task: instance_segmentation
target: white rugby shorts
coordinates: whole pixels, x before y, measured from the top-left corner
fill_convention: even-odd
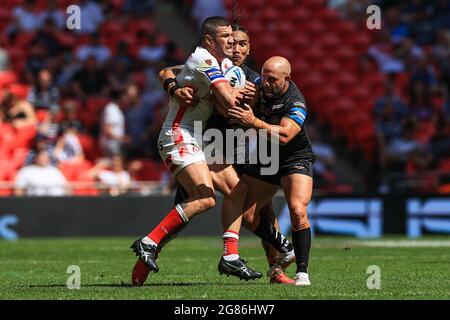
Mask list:
[[[163,129],[160,133],[158,141],[160,155],[167,167],[174,177],[184,168],[192,164],[200,162],[206,162],[205,156],[200,146],[194,137],[194,133],[186,129],[180,128],[174,129]]]

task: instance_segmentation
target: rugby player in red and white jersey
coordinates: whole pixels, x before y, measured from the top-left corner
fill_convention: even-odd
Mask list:
[[[233,43],[231,23],[223,17],[210,17],[204,21],[201,30],[201,43],[183,66],[176,79],[172,79],[164,84],[166,90],[171,94],[180,87],[191,87],[194,91],[197,102],[194,108],[181,104],[176,99],[171,99],[167,116],[159,136],[160,155],[177,182],[188,192],[188,198],[183,202],[176,205],[148,235],[137,240],[132,244],[131,248],[140,259],[150,270],[155,272],[159,271],[156,261],[161,246],[180,231],[195,216],[215,206],[216,201],[213,184],[201,145],[194,133],[195,121],[206,123],[214,108],[210,92],[214,97],[221,113],[226,114],[227,110],[237,105],[242,101],[243,91],[233,89],[228,80],[224,77],[221,66],[224,59],[233,57]],[[225,250],[221,262],[231,274],[247,280],[260,278],[262,274],[249,268],[239,256],[237,248],[242,215],[242,210],[236,210],[235,204],[244,203],[246,192],[245,185],[237,185],[233,191],[235,203],[230,203],[223,208],[229,211],[223,237],[225,245],[230,251]]]

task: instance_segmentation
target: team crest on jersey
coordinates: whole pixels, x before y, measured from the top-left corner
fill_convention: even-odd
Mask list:
[[[285,105],[283,104],[276,104],[278,105],[273,105],[272,108],[272,110],[276,110],[280,109]]]
[[[200,151],[200,149],[196,146],[192,146],[192,151],[195,153],[199,153]]]
[[[212,60],[211,59],[207,59],[206,61],[205,59],[205,63],[209,65],[210,67],[212,64]]]

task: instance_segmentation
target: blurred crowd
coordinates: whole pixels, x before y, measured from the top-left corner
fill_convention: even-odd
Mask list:
[[[164,178],[164,169],[159,160],[156,142],[167,99],[157,80],[157,73],[162,66],[178,64],[183,60],[183,53],[167,36],[156,29],[153,16],[154,2],[150,0],[98,1],[77,0],[81,15],[81,29],[72,31],[66,28],[66,8],[71,1],[44,1],[27,0],[14,2],[13,9],[1,9],[0,76],[0,180],[15,183],[15,194],[75,194],[82,195],[101,194],[95,191],[99,185],[106,193],[115,195],[125,193],[132,187],[132,181],[147,180],[159,181]],[[82,186],[76,190],[70,189],[78,183]],[[10,194],[4,187],[3,193]]]
[[[373,111],[375,117],[378,146],[378,162],[382,177],[377,190],[384,192],[407,190],[421,192],[450,192],[450,106],[449,102],[450,78],[450,0],[435,0],[431,1],[415,0],[413,1],[378,1],[383,17],[381,28],[376,34],[374,42],[368,50],[368,56],[375,61],[379,69],[385,76],[384,89],[382,95],[376,100]],[[366,1],[336,1],[346,16],[360,23],[364,23]]]

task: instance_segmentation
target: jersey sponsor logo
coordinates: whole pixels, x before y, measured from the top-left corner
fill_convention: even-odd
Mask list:
[[[305,108],[305,104],[303,102],[297,101],[293,103],[294,108],[295,107],[298,107]]]
[[[297,110],[293,110],[291,113],[291,115],[299,118],[303,120],[305,119],[305,118],[304,114]]]
[[[296,107],[292,109],[291,108],[289,115],[290,118],[297,122],[301,125],[303,125],[304,122],[306,117],[306,112],[305,110],[301,108]]]
[[[206,70],[205,73],[211,82],[212,81],[213,81],[220,78],[223,78],[223,75],[221,71],[217,69],[213,68]]]
[[[284,104],[279,104],[275,105],[272,105],[272,110],[277,110],[282,108],[283,106],[284,108]]]

